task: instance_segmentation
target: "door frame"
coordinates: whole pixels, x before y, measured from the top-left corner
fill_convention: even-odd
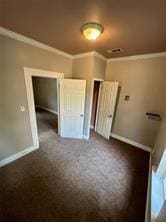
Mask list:
[[[93,78],[92,82],[91,95],[90,107],[89,118],[88,128],[89,130],[87,139],[89,139],[90,135],[91,122],[92,112],[93,101],[93,97],[94,83],[95,81],[99,81],[101,85],[101,81],[102,82],[106,80],[98,78]],[[100,86],[99,88],[99,92],[97,104],[97,111],[96,116],[95,125],[96,127],[96,122],[98,114],[99,103],[100,93]]]
[[[36,114],[35,110],[34,95],[32,82],[32,78],[33,76],[38,77],[50,78],[57,79],[57,88],[58,114],[58,135],[60,131],[60,124],[59,105],[59,101],[60,103],[59,94],[59,79],[64,78],[64,74],[59,72],[50,71],[46,70],[36,69],[28,67],[23,67],[24,72],[24,76],[26,89],[27,98],[29,114],[31,130],[32,135],[33,147],[35,148],[39,148],[39,142],[37,126]]]

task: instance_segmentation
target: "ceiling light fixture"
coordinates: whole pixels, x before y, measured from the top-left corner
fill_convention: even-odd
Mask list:
[[[84,24],[81,28],[81,31],[83,35],[84,35],[86,39],[91,40],[95,40],[101,35],[104,30],[102,26],[100,24],[94,23],[88,23]]]

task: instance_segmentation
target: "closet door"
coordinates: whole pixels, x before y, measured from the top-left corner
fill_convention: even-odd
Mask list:
[[[83,134],[84,116],[85,98],[86,80],[66,79],[60,79],[60,133],[61,137],[79,138],[83,138]]]
[[[118,89],[118,82],[113,82],[105,81],[101,83],[100,88],[99,104],[97,116],[97,124],[96,131],[101,135],[108,139],[109,139],[111,131],[112,124],[114,113],[116,102],[117,95]]]
[[[165,201],[166,199],[166,147],[163,153],[158,167],[156,173],[158,177],[159,177],[163,184],[164,190],[163,188],[164,192],[164,196],[163,194]]]
[[[166,176],[163,181],[164,187],[164,195],[166,201]]]

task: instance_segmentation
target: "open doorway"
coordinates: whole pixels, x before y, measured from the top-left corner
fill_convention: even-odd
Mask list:
[[[43,143],[47,141],[50,137],[50,136],[54,136],[54,137],[58,136],[58,108],[57,87],[57,79],[53,78],[38,77],[34,76],[32,78],[33,89],[34,99],[35,108],[37,123],[38,133],[39,139],[39,143]]]
[[[93,93],[91,117],[91,129],[93,129],[99,134],[108,139],[110,138],[112,125],[113,120],[114,116],[114,112],[116,103],[118,88],[119,83],[116,81],[106,81],[96,80],[94,79],[93,89]]]
[[[94,80],[93,89],[93,96],[92,105],[91,120],[91,124],[90,126],[91,130],[95,130],[96,129],[97,117],[98,105],[99,105],[98,101],[99,103],[99,95],[100,85],[102,81],[103,80]]]
[[[39,139],[37,126],[37,122],[35,108],[34,93],[32,79],[34,77],[40,77],[47,78],[56,79],[57,83],[58,86],[59,84],[60,79],[64,78],[64,74],[62,73],[58,73],[53,71],[43,70],[26,67],[24,67],[24,73],[26,89],[28,105],[29,115],[31,128],[32,136],[32,140],[33,144],[32,146],[32,150],[39,148]],[[59,105],[60,101],[59,96],[59,92],[58,88],[60,87],[57,87],[57,95],[58,113],[58,134],[59,134],[61,126],[59,110]]]

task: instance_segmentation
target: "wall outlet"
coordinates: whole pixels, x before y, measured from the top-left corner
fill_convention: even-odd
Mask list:
[[[20,106],[20,111],[23,112],[25,111],[25,107],[24,106]]]

